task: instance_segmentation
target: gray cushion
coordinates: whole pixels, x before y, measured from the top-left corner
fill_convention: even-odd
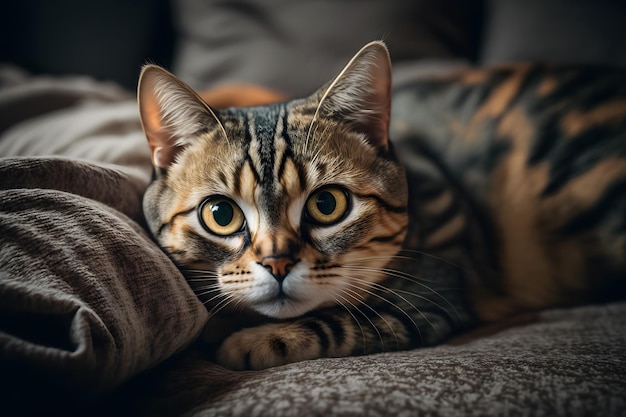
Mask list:
[[[159,363],[191,342],[198,334],[207,318],[206,309],[197,299],[178,270],[136,222],[141,220],[140,194],[135,183],[119,172],[79,162],[60,159],[0,158],[0,314],[0,382],[3,392],[3,406],[17,410],[26,415],[55,407],[57,412],[78,406],[116,387],[132,376]]]

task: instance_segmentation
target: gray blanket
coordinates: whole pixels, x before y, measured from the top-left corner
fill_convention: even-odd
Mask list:
[[[549,311],[512,326],[481,331],[434,348],[358,357],[309,361],[257,372],[233,372],[218,367],[205,358],[201,347],[193,343],[207,317],[203,306],[195,298],[180,273],[143,230],[140,199],[149,178],[149,159],[132,96],[109,85],[100,85],[84,79],[32,79],[13,71],[0,73],[0,234],[0,396],[8,415],[79,413],[88,415],[295,416],[541,415],[550,416],[626,416],[626,302]]]
[[[626,416],[626,348],[624,343],[626,328],[626,303],[608,305],[549,311],[538,316],[534,322],[505,329],[492,334],[470,337],[432,348],[359,357],[307,361],[264,371],[239,373],[222,370],[202,359],[178,360],[174,367],[165,367],[142,381],[143,395],[141,403],[134,404],[148,415],[168,415],[215,416],[377,416]]]

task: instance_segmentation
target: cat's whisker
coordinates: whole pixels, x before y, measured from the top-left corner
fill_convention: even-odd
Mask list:
[[[403,248],[399,253],[404,253],[402,252],[410,253],[414,253],[420,255],[426,256],[433,259],[440,261],[449,265],[463,272],[468,272],[463,267],[452,261],[448,259],[423,251],[415,249],[407,249]]]
[[[458,318],[460,322],[464,322],[461,316],[458,311],[450,301],[437,290],[427,285],[422,282],[417,281],[413,276],[402,271],[399,271],[387,268],[381,268],[377,270],[387,274],[394,277],[410,281],[423,287],[430,291],[439,297],[444,301],[451,307],[455,314]],[[350,269],[354,271],[361,272],[374,272],[377,271],[370,268],[358,266],[345,266],[345,265],[341,267],[346,270]],[[426,281],[429,282],[435,282],[433,281]],[[445,309],[442,310],[446,311]]]
[[[217,277],[207,277],[203,278],[197,277],[199,278],[187,278],[186,281],[189,282],[202,282],[211,281],[215,282]]]
[[[243,304],[243,300],[240,298],[238,298],[235,302],[235,304],[230,307],[234,310],[236,310],[240,307],[239,306]]]
[[[435,292],[433,288],[427,285],[426,283],[436,284],[440,282],[437,280],[430,280],[407,273],[407,272],[385,267],[381,268],[373,268],[368,266],[362,265],[351,265],[347,264],[340,267],[343,269],[350,269],[354,271],[358,271],[374,273],[378,274],[383,273],[387,275],[405,280],[416,284],[427,289],[432,292]]]
[[[349,305],[369,322],[370,325],[378,336],[379,340],[380,340],[381,348],[384,348],[384,344],[382,336],[376,325],[372,321],[362,310],[358,308],[358,306],[343,295],[336,292],[335,296],[339,297],[345,302]],[[360,328],[363,335],[363,349],[365,353],[367,346],[367,339],[364,330],[355,316],[351,314],[356,321]],[[340,291],[345,294],[344,290]],[[353,295],[350,297],[354,299]],[[357,305],[359,302],[357,298]]]
[[[215,276],[208,276],[195,275],[191,276],[185,276],[186,281],[189,282],[210,282],[217,283],[217,281],[219,277]]]
[[[212,303],[215,299],[219,299],[221,297],[225,297],[231,294],[229,294],[219,290],[211,291],[212,292],[216,292],[218,293],[211,298],[207,300],[203,301],[203,304],[208,305],[206,304]]]
[[[354,258],[350,260],[357,262],[364,261],[366,262],[372,259],[390,259],[397,260],[418,261],[414,256],[404,255],[399,254],[406,253],[413,253],[421,256],[425,256],[430,258],[447,264],[457,269],[462,272],[467,272],[464,268],[457,264],[449,260],[442,257],[437,256],[424,251],[417,250],[411,249],[402,249],[398,254],[390,256],[373,256],[358,258]]]
[[[351,305],[353,308],[359,310],[352,303],[347,300],[342,296],[338,294],[334,293],[331,297],[336,303],[346,310],[356,324],[359,328],[363,339],[363,346],[365,351],[366,345],[366,338],[364,330],[361,324],[352,312],[349,307],[348,307],[341,301],[336,297],[340,297],[344,302],[346,302]]]
[[[438,307],[442,311],[449,315],[449,312],[442,305],[427,297],[407,291],[389,288],[377,283],[372,283],[363,279],[355,277],[349,277],[350,280],[358,283],[366,287],[371,287],[380,291],[393,295],[407,304],[420,315],[438,335],[439,331],[429,318],[427,317],[425,313],[412,302],[405,297],[401,295],[401,293],[418,298]],[[379,295],[373,294],[392,305],[405,314],[413,324],[420,335],[420,339],[424,341],[419,325],[416,324],[411,315],[410,315],[399,306]]]
[[[194,276],[192,277],[201,276],[206,276],[217,277],[221,276],[215,271],[199,270],[182,270],[183,274],[186,276]]]
[[[209,313],[209,318],[213,317],[217,315],[232,302],[232,299],[228,298],[230,299],[226,299],[221,303],[219,308],[211,310]]]
[[[345,284],[364,292],[385,302],[394,307],[407,317],[411,322],[420,336],[420,339],[423,341],[421,330],[417,324],[410,315],[399,306],[395,303],[376,293],[365,287],[361,287],[355,284],[347,282]],[[414,308],[430,325],[434,328],[433,324],[429,320],[419,309],[402,297],[399,296],[388,289],[382,286],[381,285],[379,289],[387,291],[397,296],[402,299]],[[350,277],[353,280],[360,283],[368,283],[366,280]],[[398,342],[397,337],[393,331],[395,339],[397,344]]]
[[[351,261],[367,261],[373,259],[381,259],[386,260],[386,259],[414,261],[418,261],[415,256],[405,255],[398,255],[404,252],[414,253],[418,255],[425,256],[447,264],[460,270],[466,272],[463,268],[453,262],[446,259],[423,251],[406,249],[402,249],[397,255],[385,256],[371,256],[359,258],[352,258]]]
[[[405,271],[398,271],[387,267],[376,269],[381,272],[390,273],[394,271],[404,274],[404,278],[412,281],[418,283],[432,283],[434,284],[439,283],[439,280],[424,278],[426,277],[415,275],[416,274],[411,274]],[[349,265],[343,265],[346,266],[350,266],[356,268],[373,268],[366,264],[357,265],[353,264]],[[366,258],[362,258],[360,261],[366,262],[367,260]],[[359,260],[354,260],[350,260],[354,262],[359,262]],[[373,259],[372,257],[368,259]]]
[[[181,267],[181,270],[184,271],[190,272],[213,273],[217,274],[217,271],[212,270],[208,269],[198,269],[187,267]]]
[[[187,281],[194,283],[194,284],[193,288],[206,287],[216,287],[216,288],[220,287],[220,285],[217,281],[208,279],[198,279],[191,281]]]
[[[216,287],[204,286],[205,287],[193,288],[193,290],[197,297],[205,296],[205,295],[216,292],[221,291],[220,287]]]
[[[185,276],[196,277],[212,277],[216,278],[220,276],[219,274],[214,272],[208,271],[197,271],[191,272],[187,271],[183,271]]]
[[[426,297],[425,294],[434,294],[445,300],[446,298],[439,292],[443,289],[438,287],[437,291],[430,287],[426,285],[422,285],[426,290],[426,292],[422,293],[414,291],[410,291],[399,289],[394,289],[397,291],[403,292],[414,297],[422,299],[431,303],[435,305],[445,311],[445,308],[434,301]],[[356,272],[360,273],[366,273],[377,274],[381,270],[379,269],[359,267],[345,266],[341,269],[357,271]],[[363,282],[381,289],[383,288],[391,291],[391,289],[379,283],[374,282],[366,280],[362,280]],[[445,289],[442,290],[453,291],[458,291],[458,288],[453,288]],[[346,276],[346,278],[353,279],[359,279],[352,276]]]
[[[217,303],[209,312],[209,317],[212,317],[216,315],[228,305],[232,302],[234,298],[234,294],[227,294],[221,293],[220,295],[224,297],[224,298]]]
[[[429,280],[429,281],[418,278],[406,272],[392,269],[388,268],[381,268],[377,271],[383,272],[388,275],[394,277],[398,278],[403,279],[416,284],[426,289],[432,293],[438,296],[445,301],[450,307],[454,308],[454,306],[436,289],[424,283],[424,282],[433,283],[438,283],[438,281]],[[359,265],[345,265],[341,267],[355,271],[368,272],[368,271],[373,272],[371,268],[359,266]]]
[[[356,301],[361,305],[365,307],[372,312],[385,323],[385,324],[391,331],[394,336],[397,346],[398,342],[397,336],[393,328],[385,318],[378,312],[368,304],[361,294],[353,290],[346,288],[342,288],[342,292]],[[378,328],[371,320],[367,315],[364,315],[366,318],[374,328],[379,337],[381,345],[381,349],[384,351],[385,349],[384,344],[384,340]]]

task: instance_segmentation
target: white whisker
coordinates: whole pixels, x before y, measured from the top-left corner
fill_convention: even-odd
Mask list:
[[[399,253],[405,252],[408,253],[414,253],[420,255],[422,255],[447,264],[461,271],[465,272],[465,269],[461,266],[450,260],[424,251],[413,249],[408,249],[402,248]]]
[[[188,282],[212,281],[216,282],[218,280],[219,276],[215,275],[216,276],[210,275],[204,275],[204,276],[197,274],[199,275],[189,275],[185,277]]]
[[[229,304],[233,300],[234,296],[233,294],[219,294],[218,296],[220,295],[224,297],[224,298],[217,303],[209,312],[209,317],[215,316],[216,315]]]
[[[352,302],[345,297],[341,294],[334,294],[339,297],[351,306],[368,321],[378,336],[381,343],[381,348],[385,349],[382,337],[377,327],[365,313],[357,307],[357,305]],[[365,334],[361,328],[364,338],[364,344],[363,348],[365,353],[367,344]]]
[[[193,290],[197,297],[205,296],[205,295],[216,292],[221,291],[221,289],[220,288],[206,287],[201,287],[199,288],[194,288]]]
[[[199,277],[214,277],[216,278],[220,276],[220,274],[216,272],[210,271],[196,271],[192,272],[188,271],[183,271],[185,276],[192,277],[192,278]]]
[[[373,272],[378,271],[383,272],[393,277],[402,279],[407,280],[420,286],[425,288],[442,299],[454,312],[461,322],[463,321],[458,311],[450,301],[437,290],[427,285],[422,282],[417,281],[413,276],[407,273],[402,271],[398,271],[391,269],[387,268],[383,268],[376,270],[369,268],[358,266],[342,266],[342,268],[355,271],[362,272]],[[447,309],[440,307],[444,312]],[[427,281],[430,282],[436,282],[434,281]],[[431,302],[433,300],[428,300]]]
[[[218,290],[216,295],[215,295],[211,298],[205,301],[203,301],[203,304],[208,304],[221,297],[225,297],[229,295],[231,295]],[[210,291],[213,292],[217,292],[215,291]]]
[[[359,294],[355,291],[347,288],[343,288],[342,292],[358,302],[363,306],[366,307],[382,320],[387,326],[391,331],[396,341],[396,345],[398,344],[398,340],[393,328],[384,317],[373,308],[365,302],[366,300]],[[379,337],[381,344],[381,348],[384,352],[385,349],[384,344],[384,340],[376,325],[365,315],[366,318],[374,328]]]
[[[418,260],[415,257],[407,255],[399,255],[403,253],[413,253],[419,255],[425,256],[430,258],[447,264],[463,272],[467,272],[464,268],[457,264],[447,259],[431,254],[427,252],[413,249],[406,249],[402,248],[396,255],[388,256],[373,256],[353,259],[351,260],[359,262],[362,261],[367,261],[373,259],[378,259],[403,260],[414,261]]]
[[[366,348],[366,337],[362,326],[359,321],[348,307],[340,301],[337,297],[339,297],[349,304],[354,308],[357,310],[359,309],[347,300],[342,296],[338,294],[333,294],[335,295],[331,295],[335,302],[345,309],[347,311],[359,328],[363,339],[363,349],[365,352]]]
[[[365,292],[370,295],[384,301],[397,309],[409,319],[417,331],[420,336],[420,339],[423,341],[421,330],[417,324],[409,314],[393,302],[378,294],[364,287],[360,287],[357,285],[350,283],[345,283],[352,287]],[[395,295],[399,298],[406,302],[410,305],[430,324],[433,329],[437,330],[426,316],[416,307],[404,298],[395,293],[391,290],[378,284],[368,282],[368,281],[360,279],[354,277],[350,277],[351,280],[368,285],[374,284],[376,288],[389,292]],[[397,342],[397,336],[396,338],[396,344]],[[394,334],[395,337],[395,331]]]
[[[400,299],[406,303],[416,311],[435,331],[435,332],[439,334],[438,330],[430,320],[420,309],[407,299],[399,294],[400,291],[391,289],[379,284],[366,281],[355,277],[351,277],[352,280],[365,285],[372,285],[376,289],[389,293]],[[391,301],[375,293],[370,293],[372,294],[400,310],[404,315],[408,317],[417,331],[422,341],[424,340],[419,326],[407,312]],[[429,299],[425,297],[415,295],[417,297],[435,305],[445,312],[446,310]],[[359,288],[361,287],[355,286]]]
[[[438,292],[426,285],[422,283],[422,287],[426,287],[427,291],[426,293],[420,293],[396,288],[395,290],[424,300],[438,307],[443,311],[447,311],[443,306],[428,298],[424,294],[434,294],[445,300],[447,299]],[[392,289],[378,283],[365,280],[360,280],[368,285],[389,291],[393,291]],[[347,266],[342,268],[344,268],[348,270],[352,269],[361,273],[366,272],[377,273],[378,270],[374,269],[370,271],[366,269],[359,267],[355,267]],[[357,279],[359,278],[353,277],[345,277],[351,279]]]
[[[420,283],[427,282],[431,283],[435,283],[439,282],[438,280],[428,279],[424,277],[415,275],[404,271],[396,270],[390,268],[384,267],[386,268],[381,268],[377,269],[378,271],[385,272],[389,273],[389,271],[394,271],[399,274],[403,274],[404,278],[412,280],[413,282]],[[373,257],[368,258],[354,259],[350,261],[362,262],[360,261],[366,262],[377,258]],[[358,267],[361,268],[371,268],[366,264],[358,265],[349,265],[356,268]]]

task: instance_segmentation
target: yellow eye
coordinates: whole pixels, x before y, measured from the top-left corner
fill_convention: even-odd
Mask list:
[[[239,207],[232,201],[225,197],[217,196],[207,198],[199,207],[199,217],[203,227],[210,232],[220,236],[227,236],[242,231],[245,221],[244,215]]]
[[[323,225],[330,225],[336,223],[344,218],[349,208],[349,201],[347,192],[341,188],[333,187],[327,187],[314,192],[308,199],[306,205],[306,214],[308,219],[313,222]]]

